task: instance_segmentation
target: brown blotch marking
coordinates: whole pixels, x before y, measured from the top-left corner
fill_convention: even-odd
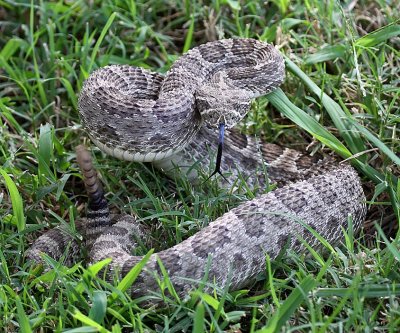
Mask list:
[[[120,235],[122,236],[128,234],[129,232],[129,230],[125,228],[118,226],[114,226],[108,229],[107,228],[107,233],[113,235],[119,236]]]
[[[121,268],[121,272],[123,276],[124,276],[129,273],[132,268],[144,257],[140,256],[133,256],[129,258],[123,263],[123,264]],[[136,283],[140,282],[144,282],[143,278],[143,274],[142,272],[136,280]]]
[[[253,50],[256,42],[254,40],[248,39],[234,39],[233,41],[231,50],[234,55],[241,56],[247,55],[250,53],[249,50],[249,49]]]
[[[242,219],[244,227],[246,231],[246,235],[250,237],[254,237],[259,238],[263,233],[264,232],[263,227],[263,218],[262,214],[255,214],[258,212],[252,212],[246,211],[246,212],[239,214],[238,215],[238,219]]]
[[[284,192],[285,194],[284,196],[280,197],[281,200],[284,205],[291,210],[297,214],[301,212],[306,204],[307,204],[307,201],[303,192],[296,188],[291,188],[291,192]]]
[[[246,265],[246,260],[242,254],[240,253],[235,253],[233,257],[233,268],[236,268],[240,269],[244,266]]]
[[[300,249],[303,245],[301,241],[298,239],[297,239],[294,241],[293,248],[295,251]]]
[[[242,156],[241,161],[241,165],[244,166],[244,170],[256,170],[258,165],[258,164],[257,160],[253,159],[254,158],[249,158],[245,156]]]
[[[271,162],[275,160],[280,157],[283,153],[283,148],[275,144],[263,143],[264,144],[260,144],[260,148],[262,155],[262,156],[267,162]]]
[[[212,47],[206,44],[205,45],[201,45],[197,48],[202,56],[206,61],[214,63],[217,63],[223,60],[226,56],[226,50],[222,43],[213,43]]]
[[[255,52],[257,55],[257,57],[266,59],[269,58],[270,58],[271,54],[272,49],[273,51],[273,46],[271,45],[267,45],[257,49]],[[274,66],[276,66],[275,63]]]
[[[290,236],[288,235],[280,235],[278,238],[277,244],[280,252],[284,247],[285,247],[289,246],[290,238]]]
[[[297,159],[296,163],[298,167],[302,169],[306,169],[315,168],[315,165],[320,158],[316,155],[315,156],[303,155],[303,154]]]
[[[228,156],[228,154],[224,154],[226,155],[223,155],[223,160],[222,169],[227,168],[225,167],[231,168],[231,169],[235,167],[236,164],[235,163],[234,159]]]
[[[328,219],[330,220],[327,222],[328,227],[337,230],[337,228],[341,225],[339,220],[336,216],[332,216]]]
[[[116,129],[107,124],[104,125],[99,127],[96,132],[100,134],[114,139],[118,139],[118,135]]]
[[[229,133],[229,139],[233,141],[234,145],[240,149],[242,149],[247,148],[248,144],[248,141],[247,136],[241,133],[237,130],[231,130]]]
[[[318,233],[318,228],[317,224],[313,223],[308,223],[308,225],[313,231],[317,231]]]
[[[159,258],[163,264],[166,269],[166,270],[170,272],[172,277],[174,271],[181,271],[182,267],[179,263],[179,255],[180,254],[176,255],[176,251],[162,251],[157,254]],[[158,275],[162,276],[162,272],[160,267],[158,263],[157,263],[155,268]]]
[[[194,55],[190,56],[190,58],[188,59],[186,59],[190,61],[190,70],[192,73],[196,73],[200,74],[203,69],[203,63],[201,59],[200,60],[197,54]]]
[[[93,249],[95,248],[99,248],[101,250],[110,248],[114,248],[116,244],[112,241],[107,241],[103,240],[105,241],[99,241],[95,243]],[[93,251],[97,253],[99,251],[94,250]],[[109,254],[108,254],[106,255],[111,255]]]
[[[202,242],[194,242],[192,243],[193,253],[194,255],[202,259],[206,259],[211,251],[210,252],[210,247],[206,247]]]
[[[228,78],[230,78],[234,80],[252,80],[253,83],[256,83],[258,81],[264,82],[260,79],[257,80],[257,78],[258,70],[257,70],[251,67],[256,65],[256,61],[249,59],[243,63],[239,64],[244,67],[235,68],[228,71]]]
[[[57,248],[50,244],[40,240],[38,240],[35,244],[35,245],[30,248],[31,256],[40,256],[41,253],[44,253],[51,257],[52,259],[57,260],[58,260],[61,254],[61,253]]]

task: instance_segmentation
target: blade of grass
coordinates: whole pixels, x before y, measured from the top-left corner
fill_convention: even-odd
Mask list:
[[[352,293],[357,292],[358,297],[358,288],[356,292],[354,286],[353,288],[349,288],[347,293],[346,294],[342,296],[342,298],[333,311],[324,321],[324,325],[317,331],[321,333],[327,332],[328,328],[328,326],[332,323],[343,308],[346,304],[349,298]],[[354,285],[354,279],[353,281],[353,285]]]
[[[32,331],[29,321],[29,320],[25,312],[19,296],[17,296],[16,299],[17,311],[17,315],[20,331],[20,332],[27,333],[31,333]]]
[[[0,98],[0,113],[2,117],[4,117],[15,130],[18,134],[23,135],[24,131],[22,127],[19,122],[15,119],[12,113],[13,110],[9,107],[4,104],[4,102],[8,102],[7,98]]]
[[[30,45],[31,49],[34,68],[35,75],[38,89],[42,104],[43,105],[48,105],[48,102],[46,93],[41,79],[39,66],[37,61],[36,52],[36,43],[34,33],[35,13],[35,9],[34,2],[35,1],[31,0],[30,13],[30,18],[29,23],[30,21],[29,29]]]
[[[50,162],[53,154],[52,133],[53,135],[51,124],[46,124],[41,126],[40,125],[40,130],[38,146],[39,174],[39,178],[42,178],[43,176],[48,177],[54,181],[56,180],[54,175],[51,171],[50,166]],[[44,179],[40,182],[44,185],[46,181]]]
[[[115,18],[117,13],[113,12],[107,21],[101,32],[101,33],[93,49],[88,67],[86,69],[87,73],[90,73],[94,64],[96,58],[101,44],[105,36],[112,24]]]
[[[273,274],[271,264],[271,260],[269,255],[267,253],[266,255],[266,263],[267,277],[268,277],[267,281],[268,285],[266,289],[270,291],[272,298],[273,301],[278,308],[280,305],[280,303],[276,293],[275,286],[273,282]]]
[[[174,298],[174,299],[178,304],[182,302],[181,301],[180,298],[175,289],[170,279],[167,271],[160,258],[157,255],[157,262],[161,271],[161,273],[163,277],[163,283],[166,285],[169,292]]]
[[[119,283],[116,288],[120,291],[124,292],[130,288],[137,278],[145,265],[150,258],[154,251],[152,248],[130,271]],[[116,292],[113,292],[110,297],[110,302],[112,302],[116,300],[118,296]]]
[[[86,269],[82,275],[82,281],[81,281],[76,285],[75,290],[77,294],[81,294],[84,292],[85,288],[85,281],[95,276],[103,269],[111,262],[111,259],[107,258],[91,265]]]
[[[386,245],[388,250],[390,251],[394,258],[398,261],[400,260],[400,251],[398,248],[397,244],[393,243],[395,242],[390,242],[387,238],[385,234],[381,228],[376,222],[374,227],[375,227],[380,237],[384,241]]]
[[[350,151],[332,134],[322,126],[313,118],[305,112],[296,106],[292,103],[290,101],[280,88],[279,88],[267,95],[268,100],[281,112],[295,123],[307,131],[311,134],[317,139],[332,149],[340,155],[345,158],[352,156]]]
[[[361,133],[374,145],[383,153],[388,157],[396,164],[400,166],[400,158],[388,147],[380,140],[373,134],[363,126],[361,125],[356,121],[351,119],[352,120],[350,120],[353,126]]]
[[[355,41],[355,47],[373,47],[380,43],[384,42],[390,38],[400,35],[400,26],[398,23],[400,19],[392,23],[382,27],[374,31],[369,33]]]
[[[301,69],[289,59],[285,56],[285,60],[287,68],[301,80],[316,97],[320,98],[321,102],[325,108],[336,127],[348,146],[351,152],[358,153],[366,150],[366,147],[358,132],[352,131],[347,121],[350,115],[345,113],[340,106],[330,97],[323,92]]]
[[[369,131],[355,120],[354,120],[350,114],[346,114],[342,109],[339,104],[327,95],[297,66],[290,60],[287,58],[285,59],[289,70],[299,77],[308,88],[312,92],[316,95],[321,98],[321,101],[331,118],[337,128],[354,154],[367,150],[366,147],[360,134],[361,133],[371,141],[372,143],[397,164],[400,164],[400,159],[382,142]],[[358,130],[356,131],[352,130],[353,126]]]
[[[194,22],[195,22],[193,14],[191,14],[190,25],[188,31],[186,35],[185,41],[182,53],[186,53],[191,47],[193,35],[194,29]]]
[[[105,316],[107,308],[107,297],[105,292],[104,291],[96,290],[93,295],[93,303],[89,313],[89,317],[95,321],[95,322],[100,323],[102,322]]]
[[[8,61],[9,59],[21,46],[26,45],[26,41],[23,40],[19,38],[13,38],[9,40],[8,40],[6,44],[3,47],[0,52],[0,59],[1,57],[4,62]]]
[[[359,286],[357,289],[357,294],[359,297],[372,298],[384,297],[395,296],[400,296],[400,284],[381,284],[379,285],[375,285]],[[314,295],[318,297],[326,297],[330,298],[335,297],[346,297],[352,289],[351,287],[347,288],[321,288],[315,291]]]
[[[291,293],[272,317],[269,322],[267,326],[257,331],[257,333],[267,333],[280,332],[282,328],[285,324],[290,318],[292,314],[296,311],[307,295],[316,285],[318,283],[310,276],[306,276],[301,282]]]
[[[193,331],[191,332],[196,333],[200,333],[204,332],[205,311],[204,305],[201,301],[197,304],[194,316]]]
[[[76,93],[75,93],[74,89],[71,84],[70,81],[64,78],[60,78],[60,80],[67,92],[70,100],[75,110],[79,109],[78,108]]]
[[[88,326],[96,328],[97,331],[101,333],[111,333],[101,325],[96,322],[87,316],[82,313],[77,309],[74,309],[73,314],[72,314],[74,318],[78,320],[84,324]]]
[[[9,193],[11,199],[11,203],[13,208],[13,213],[17,227],[18,231],[21,232],[25,229],[25,219],[23,207],[23,204],[21,196],[15,184],[11,178],[7,173],[6,171],[1,168],[0,167],[0,172],[4,179],[6,184],[7,189]]]
[[[324,62],[337,59],[338,58],[344,58],[346,54],[348,48],[344,45],[329,45],[314,53],[307,56],[304,62],[306,65],[310,65],[322,62]]]
[[[349,124],[353,125],[353,121],[341,108],[341,107],[322,91],[312,80],[292,62],[286,58],[288,69],[298,76],[313,93],[320,97],[322,102],[336,126],[350,148],[349,150],[335,137],[318,123],[316,120],[290,102],[289,100],[279,88],[266,96],[274,106],[281,112],[298,125],[307,131],[320,141],[332,149],[338,154],[346,159],[352,157],[350,150],[355,154],[367,150],[359,132],[349,130]],[[379,172],[367,164],[360,161],[356,158],[351,158],[351,162],[357,166],[367,176],[376,183],[382,183],[386,178]],[[397,184],[397,178],[393,176],[393,181]],[[383,151],[387,152],[391,150],[388,148]],[[380,146],[384,145],[381,141]],[[348,120],[345,123],[344,119]]]

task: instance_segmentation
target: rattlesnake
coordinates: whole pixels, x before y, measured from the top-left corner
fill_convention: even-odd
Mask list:
[[[227,39],[202,45],[191,50],[176,61],[165,77],[141,68],[125,66],[108,66],[95,71],[84,84],[79,100],[79,108],[83,124],[93,142],[105,152],[118,158],[153,163],[170,175],[176,175],[178,167],[182,174],[195,182],[200,176],[199,169],[209,173],[218,140],[216,125],[222,121],[229,129],[246,114],[252,98],[268,93],[282,82],[284,75],[283,59],[272,45],[252,39]],[[318,159],[293,150],[260,141],[231,129],[226,134],[222,165],[231,180],[241,179],[252,188],[262,188],[269,183],[282,187],[246,202],[231,210],[192,236],[173,247],[152,255],[132,287],[132,294],[136,296],[159,290],[157,275],[161,274],[158,257],[164,265],[178,294],[184,294],[203,279],[222,287],[228,284],[232,290],[248,285],[259,274],[265,270],[266,255],[274,259],[285,245],[297,251],[305,251],[304,241],[316,248],[321,242],[313,235],[314,230],[331,243],[337,243],[343,239],[343,229],[347,229],[350,216],[355,233],[360,229],[366,213],[364,195],[357,172],[348,163],[339,163],[331,158]],[[89,153],[81,147],[76,152],[89,196],[89,208],[86,219],[78,223],[78,228],[83,234],[92,262],[112,257],[107,276],[124,276],[143,258],[129,254],[136,245],[135,239],[144,235],[134,217],[123,215],[111,219],[97,174],[92,165]],[[56,228],[41,236],[27,252],[27,256],[37,262],[43,262],[42,251],[59,260],[69,242],[72,254],[79,252],[79,245],[63,228]]]

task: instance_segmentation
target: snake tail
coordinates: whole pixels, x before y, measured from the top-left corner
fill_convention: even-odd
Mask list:
[[[103,187],[98,176],[97,170],[94,168],[92,158],[88,150],[82,144],[76,147],[77,162],[81,171],[88,198],[88,209],[86,217],[84,235],[87,249],[90,250],[95,240],[98,236],[104,232],[104,230],[112,225],[110,213],[107,201],[105,197]]]

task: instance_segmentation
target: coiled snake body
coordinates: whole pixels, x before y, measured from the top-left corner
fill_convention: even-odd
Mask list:
[[[125,66],[109,66],[95,71],[84,84],[79,101],[80,114],[84,126],[94,143],[108,154],[122,159],[151,162],[168,173],[174,173],[177,166],[193,180],[199,176],[192,166],[195,162],[208,173],[211,163],[210,152],[216,152],[217,135],[216,126],[223,121],[229,129],[246,114],[252,98],[268,93],[282,82],[284,75],[283,59],[271,45],[251,39],[228,39],[202,45],[191,50],[176,61],[165,77],[140,68]],[[132,288],[133,295],[142,295],[158,289],[157,279],[153,275],[160,272],[157,256],[163,263],[177,291],[184,294],[207,274],[207,280],[223,287],[228,283],[231,289],[240,288],[250,283],[265,267],[266,253],[274,259],[284,246],[300,251],[306,251],[302,239],[317,248],[319,242],[313,234],[312,229],[333,244],[343,239],[342,227],[346,230],[350,216],[355,231],[359,230],[365,217],[365,199],[359,178],[354,169],[345,163],[340,164],[332,159],[319,160],[290,149],[284,149],[276,145],[260,142],[250,136],[242,135],[232,128],[226,135],[222,164],[233,179],[241,177],[251,186],[264,185],[268,175],[268,181],[283,186],[278,189],[246,202],[228,212],[191,237],[173,247],[152,255]],[[142,232],[134,217],[123,215],[112,219],[88,152],[80,147],[77,154],[89,196],[89,208],[86,220],[79,227],[85,238],[91,262],[111,257],[110,275],[117,273],[124,277],[142,258],[130,254],[136,245],[135,240]],[[41,252],[45,252],[56,259],[60,258],[68,242],[73,253],[78,252],[79,245],[61,228],[56,228],[41,236],[28,251],[28,257],[37,262],[42,262]]]

